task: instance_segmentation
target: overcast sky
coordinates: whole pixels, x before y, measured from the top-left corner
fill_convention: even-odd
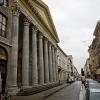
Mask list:
[[[60,46],[67,55],[73,55],[74,63],[74,64],[80,73],[80,69],[83,67],[88,56],[88,47],[91,43],[94,37],[93,38],[93,34],[97,21],[100,20],[100,0],[43,0],[49,7],[54,23],[60,40],[59,46],[60,44]]]

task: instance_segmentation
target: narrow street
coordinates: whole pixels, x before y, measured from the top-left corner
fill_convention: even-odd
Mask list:
[[[69,86],[61,90],[53,95],[50,96],[44,99],[45,100],[79,100],[81,87],[81,82],[77,81],[79,82],[76,82]]]
[[[99,11],[100,7],[100,0],[63,0],[63,2],[60,0],[0,0],[0,100],[87,100],[85,99],[92,100],[100,100],[100,15]]]

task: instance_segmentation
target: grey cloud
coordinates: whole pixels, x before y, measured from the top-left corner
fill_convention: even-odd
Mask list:
[[[100,6],[100,0],[44,0],[42,1],[46,2],[50,9],[51,14],[54,21],[54,23],[56,27],[57,32],[59,33],[58,35],[60,39],[60,43],[59,44],[64,51],[65,52],[68,54],[72,54],[74,58],[74,62],[75,66],[79,69],[80,72],[81,67],[83,67],[85,63],[85,61],[88,56],[88,52],[87,52],[89,44],[90,45],[93,38],[93,34],[97,21],[100,20],[100,12],[99,14]]]

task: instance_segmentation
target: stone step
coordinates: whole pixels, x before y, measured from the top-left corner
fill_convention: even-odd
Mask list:
[[[39,93],[31,95],[25,96],[12,96],[12,99],[10,100],[43,100],[48,97],[59,91],[64,88],[70,85],[68,84],[62,84],[64,85],[60,85],[56,87],[49,89],[45,91],[43,91]]]
[[[29,88],[25,89],[21,89],[17,94],[17,96],[26,96],[34,94],[47,90],[51,88],[56,87],[60,85],[59,82],[57,82],[55,83],[49,84],[41,85]]]

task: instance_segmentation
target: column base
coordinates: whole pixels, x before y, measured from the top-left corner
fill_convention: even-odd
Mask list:
[[[11,86],[9,87],[8,88],[8,94],[11,95],[16,95],[20,90],[20,88],[19,90],[17,86]]]
[[[21,89],[25,89],[30,88],[33,86],[22,86]]]

